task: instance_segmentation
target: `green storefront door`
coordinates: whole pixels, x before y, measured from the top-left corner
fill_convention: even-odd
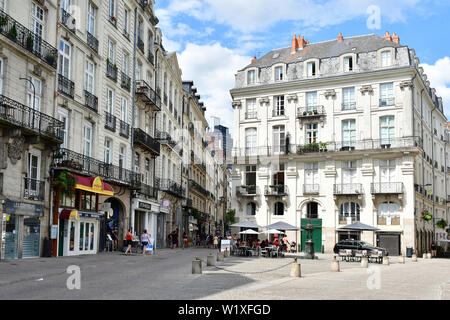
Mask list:
[[[312,236],[314,244],[314,251],[320,253],[322,252],[322,219],[301,219],[301,228],[303,229],[310,220],[314,227],[314,228]],[[307,232],[305,230],[301,230],[301,251],[305,253],[305,245]]]

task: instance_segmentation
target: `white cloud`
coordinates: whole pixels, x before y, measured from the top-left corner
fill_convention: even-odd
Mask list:
[[[189,43],[183,52],[178,56],[180,67],[183,71],[183,80],[194,80],[194,85],[198,88],[198,92],[207,109],[206,116],[209,123],[210,117],[215,116],[220,117],[222,125],[229,127],[231,132],[233,129],[233,110],[231,106],[231,98],[229,90],[233,88],[235,79],[234,74],[238,70],[250,63],[251,57],[243,56],[238,54],[234,51],[224,47],[218,43],[206,45],[200,45]]]
[[[430,82],[430,85],[436,89],[436,94],[442,97],[443,101],[443,105],[445,114],[450,116],[450,57],[447,56],[443,58],[436,61],[434,65],[425,64],[421,64]]]

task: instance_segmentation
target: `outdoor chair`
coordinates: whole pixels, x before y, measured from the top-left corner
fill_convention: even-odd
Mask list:
[[[364,255],[363,251],[361,250],[356,250],[355,253],[354,257],[357,262],[358,260],[358,262],[362,260],[362,258]]]
[[[278,258],[280,254],[280,251],[278,247],[277,248],[271,251],[271,257],[275,257],[276,256]]]
[[[341,259],[341,261],[342,261],[346,260],[347,256],[346,251],[344,249],[340,249],[338,254]]]
[[[260,255],[264,257],[268,257],[268,250],[265,248],[261,248],[260,251]]]
[[[381,263],[382,261],[382,252],[381,252],[377,250],[374,250],[370,253],[369,258],[369,262],[374,262]]]
[[[345,249],[346,255],[346,260],[347,262],[352,261],[354,261],[354,257],[353,252],[351,249]]]

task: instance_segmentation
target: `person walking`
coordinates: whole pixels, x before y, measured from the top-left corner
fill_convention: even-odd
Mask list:
[[[214,249],[218,249],[218,238],[216,234],[213,239],[213,241]]]
[[[283,241],[286,252],[289,252],[289,243],[287,235],[284,235],[283,239],[282,237],[282,241]]]
[[[177,230],[173,232],[172,237],[172,244],[173,248],[177,247],[178,245],[178,228]]]
[[[141,242],[143,250],[142,253],[144,256],[146,252],[146,248],[149,242],[149,235],[147,234],[147,230],[145,229],[142,234],[141,237]]]
[[[131,229],[129,229],[126,235],[126,240],[127,248],[125,252],[125,255],[127,255],[129,251],[130,254],[132,254],[132,236],[133,238],[131,231]]]
[[[168,242],[170,248],[173,249],[173,244],[172,246],[173,240],[173,234],[174,232],[173,231],[169,233],[168,238],[169,241]]]
[[[184,232],[182,238],[183,236],[183,250],[186,246],[187,249],[188,237],[187,235],[186,232]]]
[[[198,233],[197,232],[196,239],[196,247],[198,248],[200,245],[200,237]]]
[[[432,241],[431,248],[432,257],[436,257],[437,255],[437,247],[434,241],[433,243]]]

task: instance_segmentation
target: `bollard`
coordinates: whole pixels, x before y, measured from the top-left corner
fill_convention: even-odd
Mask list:
[[[427,258],[427,254],[425,253],[423,253],[423,259],[426,259]]]
[[[197,259],[192,261],[192,274],[202,274],[202,262],[201,260],[197,260],[198,258]]]
[[[209,254],[207,257],[207,266],[215,266],[216,257],[212,254]]]
[[[219,261],[223,262],[224,260],[224,253],[222,252],[218,252],[217,255],[217,261]]]
[[[429,251],[427,254],[427,259],[431,259],[432,257],[431,253]]]
[[[389,257],[385,256],[383,256],[382,264],[385,265],[389,265]]]
[[[301,266],[298,262],[297,264],[297,258],[295,258],[293,263],[291,264],[290,277],[301,277]]]
[[[414,252],[412,255],[412,262],[417,262],[418,260],[417,261],[417,256]]]
[[[338,272],[340,271],[339,262],[336,258],[336,256],[334,256],[333,260],[331,262],[331,271],[334,272]]]
[[[404,264],[405,262],[405,256],[401,255],[399,258],[399,263]]]
[[[368,258],[366,257],[362,257],[361,260],[361,267],[366,268],[368,267]]]
[[[226,250],[224,252],[224,257],[229,257],[229,252],[227,247]]]

